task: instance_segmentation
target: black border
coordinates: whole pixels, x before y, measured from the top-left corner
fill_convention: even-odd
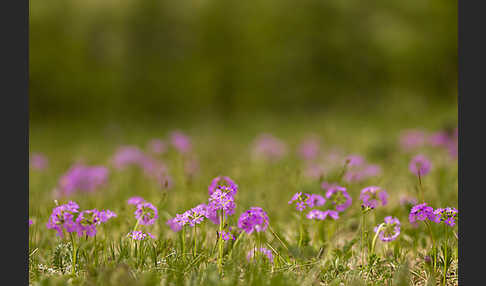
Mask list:
[[[483,7],[479,7],[484,1],[458,1],[458,53],[459,57],[458,70],[459,158],[459,215],[460,219],[459,228],[459,285],[484,285],[484,264],[481,260],[485,257],[481,254],[486,238],[482,232],[484,228],[485,192],[484,181],[486,168],[484,152],[486,145],[486,140],[484,139],[485,105],[481,103],[485,93],[485,76],[484,69],[486,62],[484,55],[486,48],[484,37],[484,27],[486,27],[486,21]],[[475,280],[482,281],[474,284]]]
[[[3,129],[2,144],[2,181],[3,203],[2,208],[3,228],[2,243],[5,263],[2,269],[3,275],[8,274],[12,277],[3,276],[3,282],[13,277],[16,285],[28,285],[28,155],[29,115],[28,111],[29,5],[29,0],[2,1],[0,24],[2,35],[6,36],[0,46],[2,50],[2,100],[0,115]],[[483,8],[474,6],[483,1],[458,1],[458,52],[459,56],[458,101],[459,125],[459,209],[460,213],[459,236],[459,285],[482,285],[473,283],[476,277],[481,279],[483,264],[474,259],[475,253],[480,260],[484,238],[481,232],[484,224],[482,215],[484,207],[484,174],[485,170],[483,157],[480,151],[485,149],[486,143],[482,136],[484,132],[484,105],[480,102],[484,97],[484,76],[485,58],[480,56],[486,49],[484,38],[485,17]]]
[[[0,7],[0,27],[3,38],[0,46],[2,50],[2,59],[1,63],[2,75],[1,87],[2,99],[0,114],[0,119],[2,130],[2,164],[1,180],[2,204],[1,210],[2,230],[2,255],[3,259],[2,268],[2,278],[3,284],[16,285],[28,285],[29,281],[28,266],[28,204],[29,143],[28,81],[29,55],[29,0],[17,0],[13,1],[2,1]],[[6,281],[15,281],[10,284]]]

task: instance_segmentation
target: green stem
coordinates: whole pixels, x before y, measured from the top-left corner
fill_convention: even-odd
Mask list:
[[[133,231],[137,231],[136,230],[139,225],[140,221],[143,217],[145,213],[145,211],[142,211],[142,213],[140,217],[137,221],[134,227]]]
[[[446,224],[444,224],[445,237],[444,254],[444,266],[443,281],[443,285],[448,285],[446,284],[447,278],[447,272],[448,268],[447,261],[448,263],[447,256],[447,250],[448,244],[447,246],[448,240],[448,233]]]
[[[194,257],[196,257],[197,247],[197,224],[195,224],[194,229],[194,254],[193,252]]]
[[[222,272],[222,268],[223,250],[223,244],[222,233],[224,225],[224,215],[223,210],[221,210],[220,217],[220,221],[218,237],[218,267],[220,271],[221,274]]]
[[[299,232],[299,236],[298,247],[300,248],[302,247],[303,237],[304,228],[303,223],[303,212],[302,211],[300,217],[301,217],[300,221]]]
[[[257,240],[257,253],[254,254],[259,256],[257,256],[257,260],[259,263],[263,262],[263,253],[261,251],[262,246],[261,239],[261,234],[260,232],[256,232]]]
[[[339,176],[338,179],[338,181],[341,181],[343,177],[346,172],[348,166],[350,162],[351,161],[347,160],[346,161],[343,167],[342,171]]]
[[[378,227],[378,228],[372,241],[371,252],[371,254],[374,254],[374,250],[377,238],[378,238],[380,232],[384,225],[384,223],[381,223]]]
[[[365,221],[365,215],[366,214],[362,213],[361,230],[361,251],[362,265],[364,265],[364,239]]]
[[[75,275],[76,270],[76,266],[77,250],[74,237],[73,238],[73,233],[70,233],[71,242],[72,246],[72,275]]]
[[[437,258],[436,242],[434,238],[434,236],[431,227],[427,221],[424,221],[429,231],[431,239],[433,243],[433,265],[434,273],[436,270],[436,256]]]
[[[185,226],[182,226],[181,234],[182,238],[182,256],[184,260],[185,258]]]
[[[420,171],[418,172],[419,188],[419,194],[421,198],[422,202],[425,202],[424,198],[424,194],[423,187],[421,179]]]

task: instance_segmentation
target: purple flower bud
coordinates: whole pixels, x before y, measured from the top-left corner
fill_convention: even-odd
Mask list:
[[[250,234],[255,231],[258,232],[265,231],[268,226],[269,222],[268,216],[267,216],[266,212],[261,209],[263,208],[257,207],[252,207],[243,213],[242,213],[238,221],[238,227],[242,229],[247,233]]]
[[[287,153],[287,147],[284,142],[269,134],[262,134],[256,138],[253,144],[253,157],[260,158],[271,161],[276,161],[282,159]]]
[[[262,253],[267,257],[271,264],[272,262],[273,264],[273,256],[272,251],[266,248],[263,247],[258,249],[257,250]],[[255,255],[255,250],[253,249],[249,251],[247,255],[247,260],[250,261]]]
[[[394,240],[399,236],[400,232],[400,222],[398,219],[391,216],[387,216],[384,220],[384,224],[380,230],[379,235],[380,240],[384,241],[385,242],[389,242]],[[378,226],[377,225],[374,229],[375,234],[378,230]]]
[[[431,163],[428,159],[428,158],[423,155],[417,155],[410,161],[409,168],[410,172],[418,176],[424,176],[429,173],[429,172],[431,168]]]
[[[158,217],[158,211],[156,207],[150,203],[146,202],[145,203],[141,203],[137,205],[137,208],[135,212],[135,216],[139,223],[143,225],[153,225]]]
[[[360,199],[362,200],[364,206],[367,206],[374,209],[375,208],[380,204],[383,206],[387,204],[388,199],[388,195],[387,192],[379,187],[375,186],[371,186],[363,189],[362,190],[360,195]]]
[[[45,170],[48,166],[48,161],[47,157],[43,154],[39,153],[33,153],[31,156],[30,160],[30,164],[32,168],[39,170]]]

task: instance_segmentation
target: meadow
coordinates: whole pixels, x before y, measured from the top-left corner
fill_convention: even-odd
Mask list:
[[[448,217],[439,210],[447,207],[458,208],[457,119],[455,107],[427,109],[424,105],[408,107],[413,114],[385,108],[359,113],[338,110],[326,113],[279,116],[250,115],[241,119],[224,119],[224,115],[196,120],[190,119],[89,122],[30,122],[29,217],[29,279],[31,285],[457,285],[458,215]],[[434,209],[419,208],[423,202]]]

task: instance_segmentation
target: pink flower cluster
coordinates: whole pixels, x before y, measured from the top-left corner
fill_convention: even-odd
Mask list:
[[[378,176],[382,173],[381,167],[377,165],[367,163],[363,157],[359,155],[351,155],[346,158],[347,166],[346,172],[344,176],[344,180],[349,183],[360,182],[368,178]]]
[[[417,205],[412,208],[409,214],[409,219],[410,223],[415,223],[418,221],[424,221],[428,220],[437,223],[444,223],[452,227],[456,224],[457,216],[458,218],[458,213],[457,209],[451,207],[443,208],[439,208],[435,210],[431,207],[426,205],[428,203],[423,203],[418,205]]]
[[[142,150],[135,146],[122,146],[117,149],[112,159],[112,162],[115,168],[119,170],[123,170],[130,166],[134,166],[138,167],[143,170],[144,174],[148,177],[154,179],[158,181],[161,188],[168,188],[172,187],[172,179],[168,173],[168,169],[163,163],[152,157],[143,152]]]
[[[72,194],[78,191],[85,192],[93,192],[103,186],[107,184],[109,172],[107,168],[102,166],[86,166],[82,164],[75,164],[60,178],[57,191],[58,191],[60,195],[67,196]]]
[[[283,158],[287,153],[287,147],[285,143],[281,140],[273,136],[274,135],[264,133],[258,136],[255,140],[253,144],[253,156],[256,158],[262,159],[270,161],[277,161]]]
[[[234,213],[236,206],[234,199],[234,197],[238,191],[238,187],[233,180],[226,176],[218,177],[213,179],[208,188],[209,197],[207,204],[200,204],[197,206],[188,210],[181,214],[177,214],[174,218],[169,219],[166,223],[172,230],[176,232],[182,229],[186,225],[194,226],[203,222],[207,218],[215,224],[220,224],[220,219],[218,216],[218,211],[220,211],[224,217],[235,214]]]
[[[96,209],[86,210],[80,212],[78,204],[72,201],[71,201],[66,204],[55,207],[52,212],[46,225],[47,229],[53,229],[57,231],[58,236],[63,237],[64,232],[71,233],[75,232],[80,236],[86,235],[87,236],[95,236],[97,231],[96,227],[102,223],[107,222],[110,218],[117,217],[115,213],[109,210],[102,210],[100,211]]]
[[[458,127],[453,130],[442,130],[435,132],[429,134],[422,130],[414,129],[410,129],[402,131],[399,138],[399,143],[400,147],[403,151],[408,152],[415,151],[426,146],[441,148],[448,151],[452,158],[457,158],[458,138]]]

